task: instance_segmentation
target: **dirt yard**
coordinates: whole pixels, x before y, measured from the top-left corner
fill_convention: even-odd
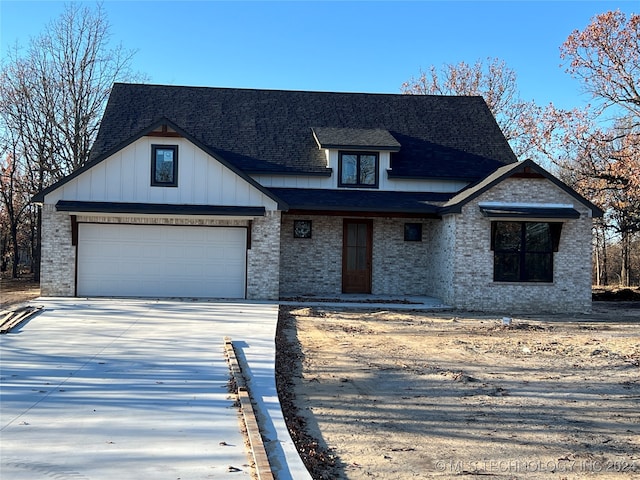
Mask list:
[[[302,455],[316,479],[417,479],[458,477],[511,479],[640,478],[640,302],[595,302],[593,314],[586,316],[515,317],[509,326],[503,325],[502,318],[449,312],[336,311],[326,308],[282,308],[278,339],[278,384],[285,414]]]
[[[16,279],[11,279],[3,277],[0,277],[0,309],[4,309],[17,304],[36,298],[40,295],[40,288],[39,284],[28,277],[24,277]]]
[[[281,308],[277,350],[277,382],[282,405],[294,440],[314,479],[387,479],[468,478],[529,479],[640,478],[640,301],[595,302],[593,314],[586,316],[515,317],[508,327],[498,317],[446,312],[439,313],[350,310],[337,311],[326,308]],[[39,296],[39,286],[27,280],[1,280],[2,309]],[[609,298],[636,299],[638,290],[620,295],[603,292]]]

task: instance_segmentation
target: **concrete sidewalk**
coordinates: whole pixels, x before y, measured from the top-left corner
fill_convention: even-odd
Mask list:
[[[285,426],[275,387],[274,372],[275,347],[274,340],[278,308],[275,304],[69,298],[65,299],[38,299],[35,303],[44,305],[44,311],[17,330],[0,338],[1,379],[0,432],[1,445],[0,478],[16,480],[42,478],[102,479],[169,479],[250,478],[249,461],[236,410],[227,391],[229,372],[223,353],[223,338],[228,335],[240,347],[252,377],[250,384],[265,430],[265,443],[274,473],[279,480],[310,478],[297,453]]]

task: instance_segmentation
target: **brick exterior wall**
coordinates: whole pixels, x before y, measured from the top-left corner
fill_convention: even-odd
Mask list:
[[[373,250],[372,293],[380,295],[414,295],[423,296],[432,293],[437,275],[433,275],[435,266],[434,231],[437,227],[439,220],[401,219],[378,218],[373,221]],[[422,242],[404,241],[404,223],[422,223]]]
[[[576,202],[574,198],[547,180],[539,179],[507,179],[484,194],[465,205],[461,214],[451,216],[455,224],[455,251],[453,261],[453,276],[455,280],[451,296],[443,294],[443,300],[457,308],[497,312],[505,314],[541,312],[589,312],[591,308],[591,232],[592,220],[589,215],[589,210]],[[572,204],[581,214],[580,219],[564,221],[558,252],[554,254],[554,279],[552,283],[514,283],[493,281],[493,253],[490,248],[490,220],[482,216],[478,204],[487,201]]]
[[[574,198],[546,179],[512,179],[506,180],[464,206],[461,214],[446,215],[442,220],[425,220],[372,217],[373,238],[372,293],[380,295],[425,295],[436,296],[455,308],[496,312],[506,315],[527,312],[588,312],[591,308],[591,221],[588,209],[576,202]],[[251,227],[251,244],[247,254],[247,298],[277,300],[280,296],[301,295],[339,295],[342,289],[342,251],[343,217],[283,215],[276,211],[268,211],[266,216],[253,220]],[[481,215],[478,204],[487,201],[542,203],[571,203],[581,214],[580,219],[564,221],[559,249],[554,255],[554,279],[551,284],[493,282],[493,253],[490,248],[491,221]],[[43,208],[41,290],[44,296],[74,296],[76,249],[71,244],[71,222],[69,214],[56,212],[54,206],[45,204]],[[78,221],[175,225],[248,226],[248,221],[165,218],[79,216]],[[404,242],[404,222],[423,223],[423,242]],[[312,220],[312,239],[293,239],[293,221],[297,219]]]
[[[437,222],[434,226],[432,248],[431,246],[432,264],[432,269],[426,274],[429,276],[431,288],[428,293],[432,296],[439,298],[449,305],[454,305],[454,248],[456,241],[456,220],[453,216],[448,216]]]
[[[280,293],[284,296],[309,294],[322,295],[335,295],[341,293],[342,259],[342,218],[325,216],[292,216],[284,214],[282,218],[280,257]],[[302,239],[293,238],[293,221],[300,220],[312,220],[312,238]]]
[[[76,249],[72,244],[71,218],[66,212],[58,213],[53,205],[44,204],[42,208],[41,257],[41,276],[40,287],[42,296],[75,296],[75,275]]]
[[[247,266],[247,299],[262,299],[275,300],[279,299],[280,285],[280,231],[281,213],[277,211],[267,211],[266,216],[253,221],[251,231],[251,247],[248,251]]]
[[[373,218],[372,295],[431,295],[442,276],[434,271],[445,258],[435,247],[440,240],[439,229],[440,220]],[[281,241],[280,278],[281,296],[306,295],[339,295],[342,291],[342,261],[343,217],[311,216],[298,216],[284,215],[282,220]],[[423,242],[404,242],[404,226],[406,222],[423,224]],[[293,237],[293,220],[312,220],[312,239],[297,239]]]
[[[44,204],[43,208],[42,221],[42,244],[41,291],[43,296],[75,296],[75,279],[76,247],[71,245],[71,216],[66,212],[56,212],[54,205]],[[280,213],[268,211],[266,216],[253,221],[252,230],[251,248],[247,253],[247,299],[277,299],[279,294],[279,265]],[[165,218],[141,217],[116,217],[106,216],[77,216],[78,222],[110,223],[156,225],[209,226],[248,227],[248,222],[244,220]]]

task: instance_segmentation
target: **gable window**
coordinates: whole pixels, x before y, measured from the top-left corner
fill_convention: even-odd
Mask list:
[[[558,248],[562,223],[534,222],[492,222],[492,240],[491,245],[494,252],[494,281],[513,282],[553,282],[553,254]]]
[[[151,170],[151,186],[158,186],[177,187],[178,159],[178,145],[152,145]]]
[[[360,152],[340,152],[339,157],[339,176],[338,185],[342,187],[357,187],[376,188],[378,185],[378,154],[369,152],[368,153]]]

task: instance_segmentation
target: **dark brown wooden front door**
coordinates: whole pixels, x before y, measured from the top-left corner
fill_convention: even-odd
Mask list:
[[[369,220],[344,220],[343,241],[342,293],[371,293],[372,237],[372,222]]]

